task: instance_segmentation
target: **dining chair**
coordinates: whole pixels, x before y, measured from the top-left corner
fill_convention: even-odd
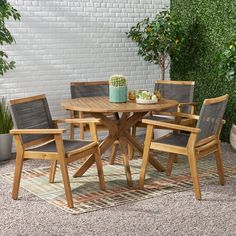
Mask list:
[[[158,91],[161,96],[161,99],[166,99],[175,100],[179,102],[178,106],[175,108],[168,109],[164,111],[156,113],[152,112],[152,113],[146,116],[147,119],[163,121],[172,123],[175,122],[173,117],[170,112],[182,112],[192,114],[194,114],[195,110],[195,103],[193,102],[194,92],[195,81],[182,81],[162,80],[158,80],[156,81],[155,82],[154,91]],[[138,127],[145,128],[146,128],[146,124],[145,124],[140,121],[139,122],[135,124],[132,128],[132,135],[135,139],[136,135],[136,131]],[[181,124],[183,125],[187,125],[191,126],[194,125],[194,121],[191,119],[186,118],[182,118],[181,120]],[[132,159],[134,154],[134,150],[131,148],[129,153],[130,159]],[[153,135],[154,137],[154,132]]]
[[[194,113],[195,103],[193,103],[195,81],[186,81],[158,80],[155,82],[155,86],[154,90],[160,92],[161,98],[167,99],[176,100],[179,102],[177,109],[178,112],[181,112],[193,114]],[[176,110],[173,108],[168,110],[165,112]]]
[[[71,92],[71,97],[72,99],[84,97],[106,96],[110,95],[109,94],[109,81],[97,81],[95,82],[71,82],[70,86]],[[88,132],[88,126],[87,126],[83,124],[79,124],[79,127],[78,126],[78,124],[71,124],[71,128],[70,137],[73,141],[74,137],[74,128],[79,128],[80,132],[80,139],[84,139],[84,135],[87,130]],[[71,111],[71,118],[78,118],[91,117],[91,114],[80,111]],[[107,129],[100,123],[97,128],[100,129]]]
[[[108,96],[109,96],[109,81],[96,81],[94,82],[71,82],[70,86],[71,92],[71,97],[72,99],[84,97]],[[89,126],[85,124],[79,123],[81,124],[71,124],[70,131],[70,139],[73,140],[75,132],[75,128],[79,128],[80,134],[80,139],[83,140],[85,135],[85,132],[89,130]],[[70,116],[73,120],[73,118],[79,118],[90,117],[92,116],[88,113],[80,111],[70,111]],[[110,159],[110,163],[113,165],[115,157],[118,143],[117,141],[113,144]],[[114,119],[114,120],[118,119],[118,113],[106,113],[106,116],[110,119]],[[100,122],[96,124],[97,128],[97,130],[107,130],[107,128]]]
[[[14,128],[10,133],[14,136],[16,145],[16,160],[14,178],[12,196],[13,199],[17,200],[19,191],[23,162],[27,159],[32,159],[51,160],[51,166],[49,176],[49,182],[53,184],[55,177],[57,163],[59,163],[67,201],[68,207],[72,208],[74,207],[68,172],[68,164],[78,160],[78,159],[92,155],[96,162],[97,169],[99,180],[100,189],[104,190],[105,186],[102,163],[98,146],[98,142],[95,123],[100,121],[97,119],[72,119],[52,120],[48,104],[45,95],[39,95],[18,99],[10,100],[10,105],[14,123]],[[59,129],[57,125],[59,123],[78,123],[76,124],[86,123],[90,126],[92,141],[82,141],[66,140],[61,137],[65,129]]]
[[[139,185],[140,189],[144,189],[144,183],[149,154],[150,150],[155,150],[169,153],[171,154],[168,161],[167,170],[169,176],[171,174],[173,162],[176,154],[180,154],[188,157],[188,160],[196,199],[201,200],[201,194],[198,175],[197,160],[200,158],[214,153],[215,155],[217,169],[219,177],[219,181],[222,186],[225,183],[223,166],[221,154],[220,139],[220,134],[223,122],[224,124],[223,117],[228,99],[227,93],[226,95],[214,98],[204,100],[199,116],[183,113],[174,112],[172,115],[178,118],[185,118],[198,120],[197,121],[196,127],[191,127],[183,125],[145,119],[141,120],[147,125],[147,131],[145,139],[143,156],[140,174]],[[152,135],[154,127],[172,129],[174,132],[158,139],[152,141]],[[181,133],[177,131],[183,131],[186,133]]]

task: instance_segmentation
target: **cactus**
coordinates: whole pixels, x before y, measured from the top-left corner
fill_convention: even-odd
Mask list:
[[[110,77],[109,81],[109,85],[116,87],[120,87],[127,86],[127,80],[125,76],[121,75],[114,75]]]

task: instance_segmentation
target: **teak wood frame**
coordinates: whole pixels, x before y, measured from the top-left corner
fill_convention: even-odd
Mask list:
[[[100,189],[105,191],[105,186],[102,163],[99,149],[97,136],[96,127],[95,123],[100,122],[99,120],[94,118],[88,119],[63,119],[54,121],[55,129],[14,129],[9,132],[14,136],[16,145],[16,160],[14,178],[12,196],[13,199],[17,200],[20,185],[21,173],[22,173],[23,161],[27,159],[32,159],[51,160],[51,167],[49,177],[49,182],[53,184],[55,177],[57,161],[60,164],[62,177],[64,185],[65,191],[68,207],[72,208],[74,207],[67,166],[69,162],[70,163],[82,158],[89,156],[93,156],[95,160],[97,168],[99,180]],[[89,124],[90,129],[93,142],[83,147],[78,149],[65,152],[64,147],[62,136],[62,133],[65,132],[65,129],[57,129],[57,123],[74,123],[81,124],[85,123]],[[30,148],[36,146],[41,146],[55,140],[57,152],[42,152],[32,150],[34,149],[27,150]],[[50,134],[50,136],[46,138],[35,140],[34,142],[24,143],[23,144],[21,134]],[[40,95],[36,96],[20,99],[12,100],[10,102],[11,105],[24,102],[28,102],[45,98],[45,95]]]
[[[225,183],[224,172],[221,154],[221,147],[220,134],[222,126],[225,122],[223,119],[216,134],[216,135],[203,139],[196,143],[198,133],[201,131],[199,128],[190,127],[177,124],[172,124],[158,121],[154,121],[146,119],[141,120],[147,125],[147,130],[144,145],[144,149],[141,168],[140,173],[139,186],[140,190],[144,188],[144,183],[149,156],[149,152],[151,148],[152,149],[164,152],[170,153],[170,154],[166,171],[169,176],[172,170],[172,166],[174,161],[177,154],[180,154],[188,157],[189,166],[193,182],[194,193],[197,200],[201,200],[201,193],[198,173],[197,164],[198,159],[213,153],[215,156],[217,169],[219,177],[219,181],[222,186]],[[155,126],[161,128],[167,128],[171,129],[175,131],[181,131],[190,132],[190,136],[186,147],[183,147],[156,142],[152,141],[153,130]],[[208,104],[220,102],[228,99],[228,94],[220,97],[209,99],[205,99],[204,104]],[[177,117],[197,120],[199,116],[181,113],[171,113]]]
[[[155,83],[156,84],[178,85],[184,85],[193,86],[195,85],[195,81],[184,81],[164,80],[156,80]],[[183,102],[179,102],[176,108],[177,113],[178,112],[181,112],[182,108],[187,106],[191,107],[190,112],[191,113],[188,113],[193,115],[195,112],[196,103],[192,102],[188,102],[184,103]],[[162,111],[160,112],[151,112],[150,115],[159,115],[167,117],[169,116],[171,118],[167,121],[171,123],[175,123],[175,119],[171,119],[172,115],[172,112],[168,112]],[[136,130],[138,127],[145,128],[148,126],[144,123],[140,121],[139,120],[132,128],[132,135],[135,139],[136,135]],[[181,121],[178,122],[182,125],[194,126],[195,122],[193,119],[185,118],[187,117],[182,117]],[[134,149],[130,147],[129,152],[130,159],[132,159],[134,155]],[[175,162],[177,162],[177,155],[175,158]],[[162,129],[168,129],[168,127],[164,128],[163,126]],[[154,138],[154,134],[153,132],[153,136]]]

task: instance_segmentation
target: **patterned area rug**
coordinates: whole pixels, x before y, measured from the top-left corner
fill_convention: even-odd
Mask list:
[[[49,167],[39,168],[31,170],[24,170],[22,174],[21,187],[42,199],[64,210],[73,214],[79,214],[100,209],[119,205],[132,202],[181,191],[192,189],[192,183],[187,162],[187,158],[183,157],[179,157],[179,162],[174,165],[172,176],[168,177],[163,173],[157,171],[151,166],[148,167],[145,184],[145,189],[141,190],[137,189],[141,162],[141,159],[137,158],[130,161],[132,175],[134,187],[130,188],[127,185],[126,178],[124,172],[124,167],[120,160],[117,160],[115,164],[111,165],[106,161],[104,161],[104,169],[106,185],[106,191],[100,191],[98,185],[98,179],[95,165],[87,171],[84,176],[77,178],[72,177],[81,164],[79,163],[71,164],[69,167],[69,173],[71,177],[71,185],[73,193],[73,198],[75,207],[72,209],[67,208],[67,203],[65,199],[64,189],[59,169],[58,168],[54,184],[49,184],[48,179]],[[218,184],[218,176],[216,173],[214,158],[206,158],[199,161],[198,164],[200,176],[200,182],[202,186],[205,183]],[[236,178],[236,168],[225,167],[225,174],[226,178]],[[2,177],[12,182],[13,180],[13,173],[12,173],[2,175]],[[159,159],[164,165],[166,162],[166,156],[160,156]]]

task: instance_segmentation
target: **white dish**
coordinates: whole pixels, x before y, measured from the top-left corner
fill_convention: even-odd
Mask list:
[[[136,99],[136,103],[141,104],[154,104],[158,102],[158,100],[157,99],[153,100],[146,100],[140,99]]]

